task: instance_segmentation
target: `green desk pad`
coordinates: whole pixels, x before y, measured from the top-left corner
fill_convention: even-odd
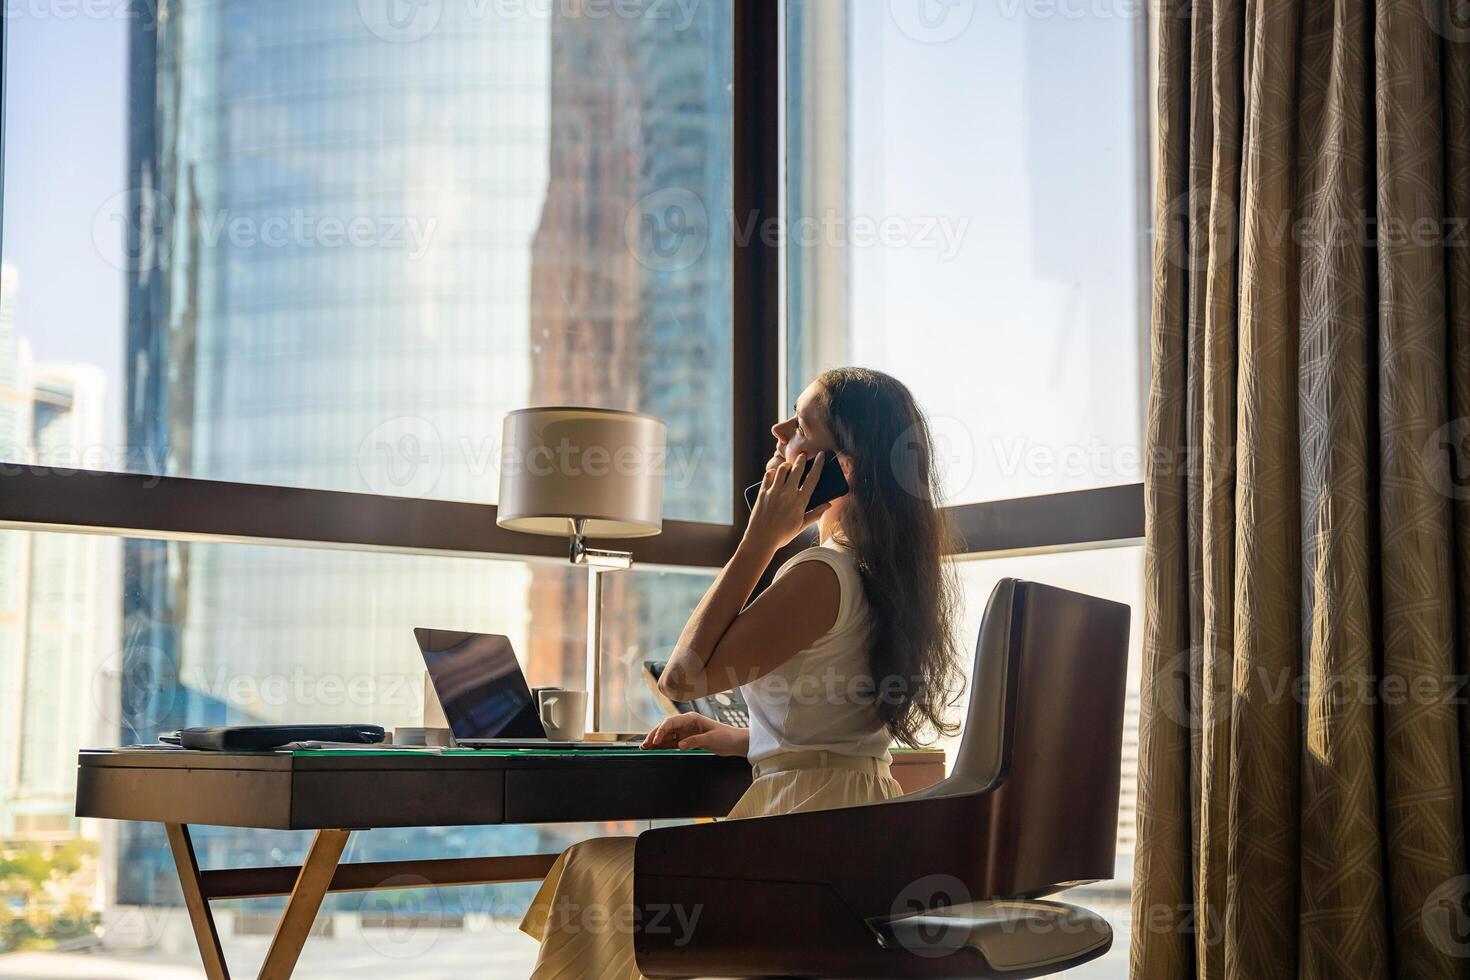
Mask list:
[[[646,750],[637,748],[581,750],[571,749],[485,749],[451,748],[425,749],[417,747],[405,747],[394,749],[336,749],[292,750],[292,755],[305,757],[425,755],[444,756],[487,756],[525,757],[540,756],[616,757],[639,756],[671,756],[697,754],[711,754],[702,749],[686,750]],[[889,751],[894,755],[900,755],[921,750],[895,747]]]
[[[335,749],[291,750],[292,756],[317,757],[429,756],[503,756],[508,757],[563,756],[593,757],[662,756],[700,754],[710,754],[701,749],[687,750],[598,749],[593,750],[555,749],[478,749],[446,748],[427,750],[416,747],[407,747],[396,749]]]

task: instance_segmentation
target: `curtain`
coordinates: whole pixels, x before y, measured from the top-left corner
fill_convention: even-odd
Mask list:
[[[1470,977],[1470,887],[1466,830],[1470,743],[1470,337],[1470,4],[1449,0],[1162,0],[1158,5],[1158,166],[1146,495],[1148,515],[1138,822],[1131,956],[1133,978]]]

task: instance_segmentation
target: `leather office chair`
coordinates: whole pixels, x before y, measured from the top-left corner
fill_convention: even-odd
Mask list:
[[[885,803],[646,831],[636,844],[634,900],[640,916],[635,945],[638,967],[648,977],[1032,977],[1058,972],[1102,955],[1111,946],[1111,928],[1092,912],[1042,898],[1072,885],[1113,877],[1129,618],[1128,606],[1031,582],[1003,579],[990,596],[980,632],[969,713],[951,776],[933,787]]]

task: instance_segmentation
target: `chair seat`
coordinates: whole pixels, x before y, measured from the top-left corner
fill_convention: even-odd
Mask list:
[[[960,971],[955,976],[1014,978],[1036,977],[1067,969],[1105,954],[1112,945],[1112,929],[1103,918],[1085,909],[1055,901],[1029,900],[998,900],[974,902],[926,911],[873,924],[885,946],[904,950],[919,957],[938,959],[965,948],[975,951],[989,968],[987,972]]]

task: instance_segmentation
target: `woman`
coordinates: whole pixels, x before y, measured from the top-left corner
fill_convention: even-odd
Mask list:
[[[952,627],[957,592],[940,561],[950,541],[937,501],[928,426],[905,385],[877,371],[846,368],[826,372],[799,396],[793,416],[772,426],[776,446],[741,543],[687,622],[659,684],[671,699],[688,700],[740,686],[749,708],[750,729],[732,727],[691,712],[664,720],[645,738],[644,749],[698,749],[750,758],[755,780],[728,816],[742,818],[881,801],[902,793],[889,771],[889,744],[916,745],[927,728],[948,735],[958,728],[943,717],[961,687]],[[551,869],[520,927],[543,943],[533,978],[568,977],[615,980],[639,977],[632,950],[633,837],[586,840],[566,850]],[[815,521],[821,542],[787,560],[766,590],[746,608],[754,586],[777,552]],[[810,510],[807,506],[822,468],[839,464],[851,488],[845,496]],[[807,459],[815,460],[810,474],[801,477]]]

